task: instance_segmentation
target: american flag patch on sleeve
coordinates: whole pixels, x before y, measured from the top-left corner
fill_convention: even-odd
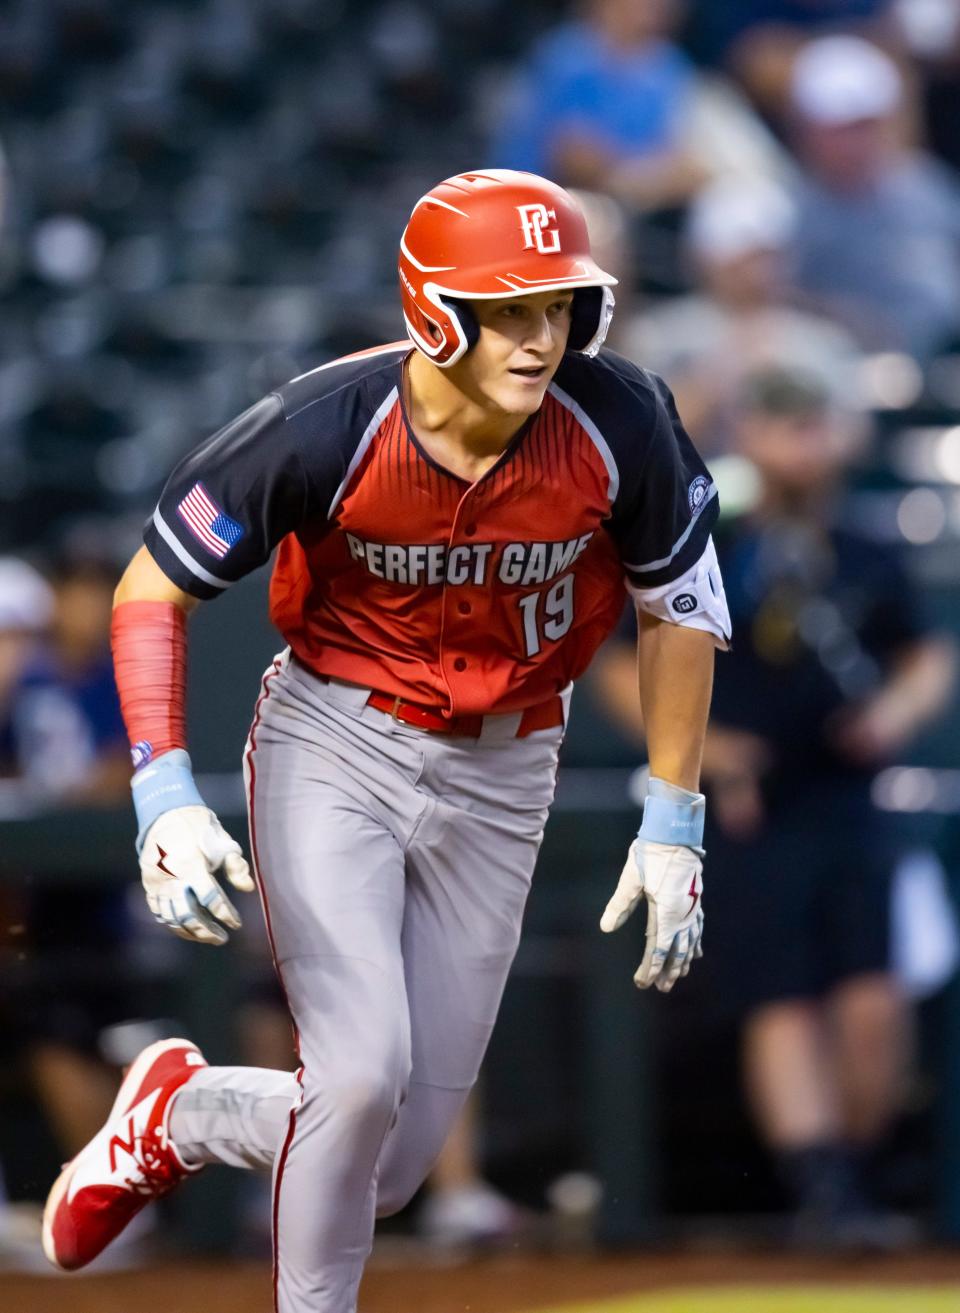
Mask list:
[[[222,559],[244,535],[244,528],[218,507],[201,483],[197,481],[177,507],[179,515],[193,536],[216,558]]]

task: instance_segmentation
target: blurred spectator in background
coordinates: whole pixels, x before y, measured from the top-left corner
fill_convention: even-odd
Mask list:
[[[845,323],[867,349],[905,351],[923,363],[960,333],[960,183],[946,168],[927,155],[899,144],[898,118],[904,86],[896,65],[883,51],[856,36],[822,37],[803,48],[793,64],[790,87],[792,137],[804,171],[795,188],[798,219],[793,246],[795,284],[823,309]]]
[[[137,1015],[138,994],[130,961],[132,936],[123,883],[63,883],[32,869],[5,891],[4,953],[0,957],[1,1026],[4,1040],[35,1089],[64,1159],[71,1157],[101,1125],[115,1093],[118,1074],[101,1056],[102,1031]],[[125,734],[112,674],[108,640],[115,570],[97,560],[65,561],[54,570],[52,590],[22,563],[9,560],[0,563],[0,740],[6,772],[23,788],[27,801],[70,806],[108,806],[126,803],[130,770]]]
[[[665,377],[673,391],[685,426],[706,455],[730,450],[736,402],[745,376],[766,365],[785,362],[807,367],[829,378],[835,395],[855,400],[860,353],[851,337],[830,321],[790,306],[787,299],[786,254],[796,232],[796,213],[788,194],[772,180],[726,176],[710,184],[696,196],[688,214],[685,245],[697,288],[689,295],[664,301],[614,324],[615,345],[624,355]]]
[[[1,557],[0,562],[0,781],[14,781],[18,772],[17,746],[12,714],[14,690],[49,626],[53,610],[53,593],[40,574],[24,561],[15,557]],[[10,1262],[37,1250],[36,1220],[29,1217],[25,1219],[8,1202],[0,1164],[0,1260]],[[21,928],[21,899],[18,893],[5,885],[0,885],[0,982],[6,985],[19,946],[17,942]],[[8,989],[4,988],[0,995],[0,1056],[3,1068],[7,1069],[15,1024],[15,1006],[7,1003]]]
[[[0,562],[0,778],[13,778],[20,774],[20,756],[15,725],[14,694],[51,623],[53,612],[53,594],[49,586],[40,574],[24,561],[15,557],[1,557]]]
[[[11,708],[20,777],[38,791],[61,802],[118,805],[126,800],[130,775],[129,754],[113,677],[108,638],[115,574],[112,566],[93,559],[61,562],[53,576],[54,605],[49,643],[37,648],[22,670]]]
[[[492,148],[493,164],[543,173],[570,187],[596,190],[616,199],[633,213],[681,207],[713,172],[726,168],[778,170],[779,156],[776,146],[732,86],[705,79],[671,37],[683,13],[682,0],[584,0],[581,16],[562,23],[539,40],[521,76],[518,95],[508,98],[500,133]]]
[[[931,150],[944,159],[956,170],[960,170],[960,99],[957,95],[957,80],[960,69],[960,7],[955,0],[899,0],[897,12],[905,42],[919,76],[925,138]]]
[[[585,0],[581,18],[568,20],[547,33],[535,46],[524,76],[520,103],[509,110],[493,152],[496,166],[520,168],[552,177],[564,185],[602,190],[641,210],[680,204],[704,180],[704,166],[683,140],[684,119],[693,96],[696,72],[687,55],[669,39],[680,17],[680,0]]]
[[[754,103],[773,118],[780,117],[787,101],[793,61],[801,46],[814,37],[841,30],[856,31],[875,40],[894,39],[897,30],[894,0],[726,0],[721,4],[699,5],[695,19],[699,47],[709,60],[723,63],[748,91]]]
[[[900,1107],[910,1052],[910,1016],[891,970],[889,904],[899,842],[895,822],[871,805],[872,774],[903,751],[917,731],[943,708],[953,683],[953,643],[927,629],[915,610],[915,593],[891,551],[859,536],[843,524],[843,478],[863,431],[856,417],[837,408],[823,379],[800,371],[766,370],[744,381],[737,430],[739,451],[756,467],[762,486],[756,510],[718,535],[718,551],[734,626],[733,650],[717,663],[713,712],[703,760],[712,882],[707,903],[708,941],[700,985],[712,1005],[742,1022],[744,1080],[753,1116],[797,1211],[797,1239],[820,1246],[885,1246],[903,1239],[900,1223],[875,1209],[864,1170]],[[641,733],[631,644],[609,649],[599,671],[600,689],[613,713]]]

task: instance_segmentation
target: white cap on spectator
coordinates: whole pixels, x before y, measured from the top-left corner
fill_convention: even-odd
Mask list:
[[[23,560],[15,557],[0,557],[0,631],[19,631],[34,632],[44,629],[52,619],[54,602],[52,590],[40,574]]]
[[[889,116],[899,106],[902,92],[901,76],[893,60],[876,46],[857,36],[838,35],[816,39],[804,46],[793,63],[790,94],[793,108],[806,119],[825,125],[836,125]]]
[[[698,193],[691,206],[686,231],[687,242],[694,255],[704,261],[721,263],[734,260],[752,251],[783,249],[791,239],[795,226],[795,209],[792,201],[782,188],[766,178],[729,175],[717,179]]]

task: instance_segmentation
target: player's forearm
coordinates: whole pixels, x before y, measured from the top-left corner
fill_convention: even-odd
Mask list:
[[[712,687],[715,640],[711,633],[658,620],[640,611],[638,615],[638,682],[646,732],[651,775],[693,792],[699,791],[700,772]]]
[[[167,578],[145,547],[140,549],[130,562],[115,591],[111,638],[117,687],[136,769],[158,756],[176,749],[186,749],[185,708],[186,674],[186,616],[198,603]]]

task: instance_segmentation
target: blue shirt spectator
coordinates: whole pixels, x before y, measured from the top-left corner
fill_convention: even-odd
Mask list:
[[[534,50],[523,79],[519,105],[510,114],[494,144],[494,164],[550,175],[556,172],[558,143],[568,136],[591,138],[612,158],[659,153],[676,147],[681,116],[692,90],[694,70],[686,55],[668,40],[656,39],[621,50],[613,46],[603,32],[584,21],[563,25],[542,39]]]
[[[62,669],[49,653],[42,652],[27,666],[15,694],[13,727],[23,777],[49,794],[69,792],[86,781],[90,772],[105,754],[117,753],[126,758],[126,736],[108,650],[84,669]]]
[[[603,192],[637,213],[679,206],[700,186],[710,167],[697,148],[694,120],[699,79],[688,56],[669,38],[681,10],[677,0],[588,0],[582,19],[560,25],[537,42],[513,97],[508,97],[492,152],[494,165],[530,170],[556,178],[565,185]]]
[[[54,590],[55,602],[49,641],[34,644],[24,655],[0,705],[0,747],[12,762],[14,775],[45,796],[80,802],[111,804],[125,800],[130,769],[125,731],[113,675],[109,646],[109,627],[114,573],[98,563],[78,562],[58,570]]]
[[[20,774],[17,738],[14,731],[13,712],[15,698],[26,670],[49,630],[52,619],[54,602],[52,591],[40,574],[24,561],[16,557],[0,556],[0,778],[15,777]]]

